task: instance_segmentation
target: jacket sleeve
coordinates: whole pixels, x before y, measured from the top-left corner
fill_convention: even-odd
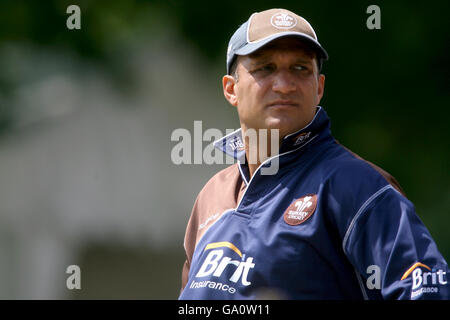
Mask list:
[[[348,227],[343,240],[343,249],[355,269],[365,299],[450,299],[450,288],[448,276],[448,265],[430,234],[415,212],[413,204],[390,185],[387,185],[376,192],[364,202],[352,219]]]

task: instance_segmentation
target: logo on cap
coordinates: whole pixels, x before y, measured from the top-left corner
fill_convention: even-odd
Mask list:
[[[297,19],[289,14],[283,13],[277,13],[271,17],[271,23],[275,28],[282,29],[290,29],[297,25]]]
[[[317,202],[317,195],[313,194],[309,194],[298,199],[291,203],[291,204],[286,210],[284,214],[284,220],[287,224],[292,225],[298,225],[306,221],[314,212],[316,208]]]

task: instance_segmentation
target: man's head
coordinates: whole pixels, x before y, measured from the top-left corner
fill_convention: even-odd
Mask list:
[[[231,38],[227,56],[227,74],[223,78],[223,88],[225,97],[232,105],[237,107],[241,126],[245,130],[249,128],[260,129],[280,129],[280,137],[301,129],[312,120],[323,93],[324,85],[324,75],[320,74],[321,63],[329,57],[318,42],[314,31],[307,21],[291,12],[283,9],[271,9],[257,14],[253,14],[247,22],[239,28]]]

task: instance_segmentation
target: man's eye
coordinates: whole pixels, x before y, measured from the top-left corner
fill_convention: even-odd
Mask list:
[[[293,67],[295,70],[299,70],[299,71],[303,70],[307,70],[307,68],[305,66],[301,65],[297,65]]]
[[[255,68],[257,69],[253,71],[255,72],[272,72],[274,69],[275,68],[271,65],[265,65],[263,66],[262,66],[258,68]]]

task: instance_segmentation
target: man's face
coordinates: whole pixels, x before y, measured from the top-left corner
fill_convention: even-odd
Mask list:
[[[238,80],[226,74],[223,79],[223,87],[225,96],[230,103],[236,106],[243,131],[249,128],[258,129],[279,129],[280,137],[299,130],[306,126],[314,117],[316,108],[323,94],[325,76],[319,74],[315,57],[298,38],[287,37],[276,40],[252,54],[247,56],[239,56],[237,62],[237,70]]]

